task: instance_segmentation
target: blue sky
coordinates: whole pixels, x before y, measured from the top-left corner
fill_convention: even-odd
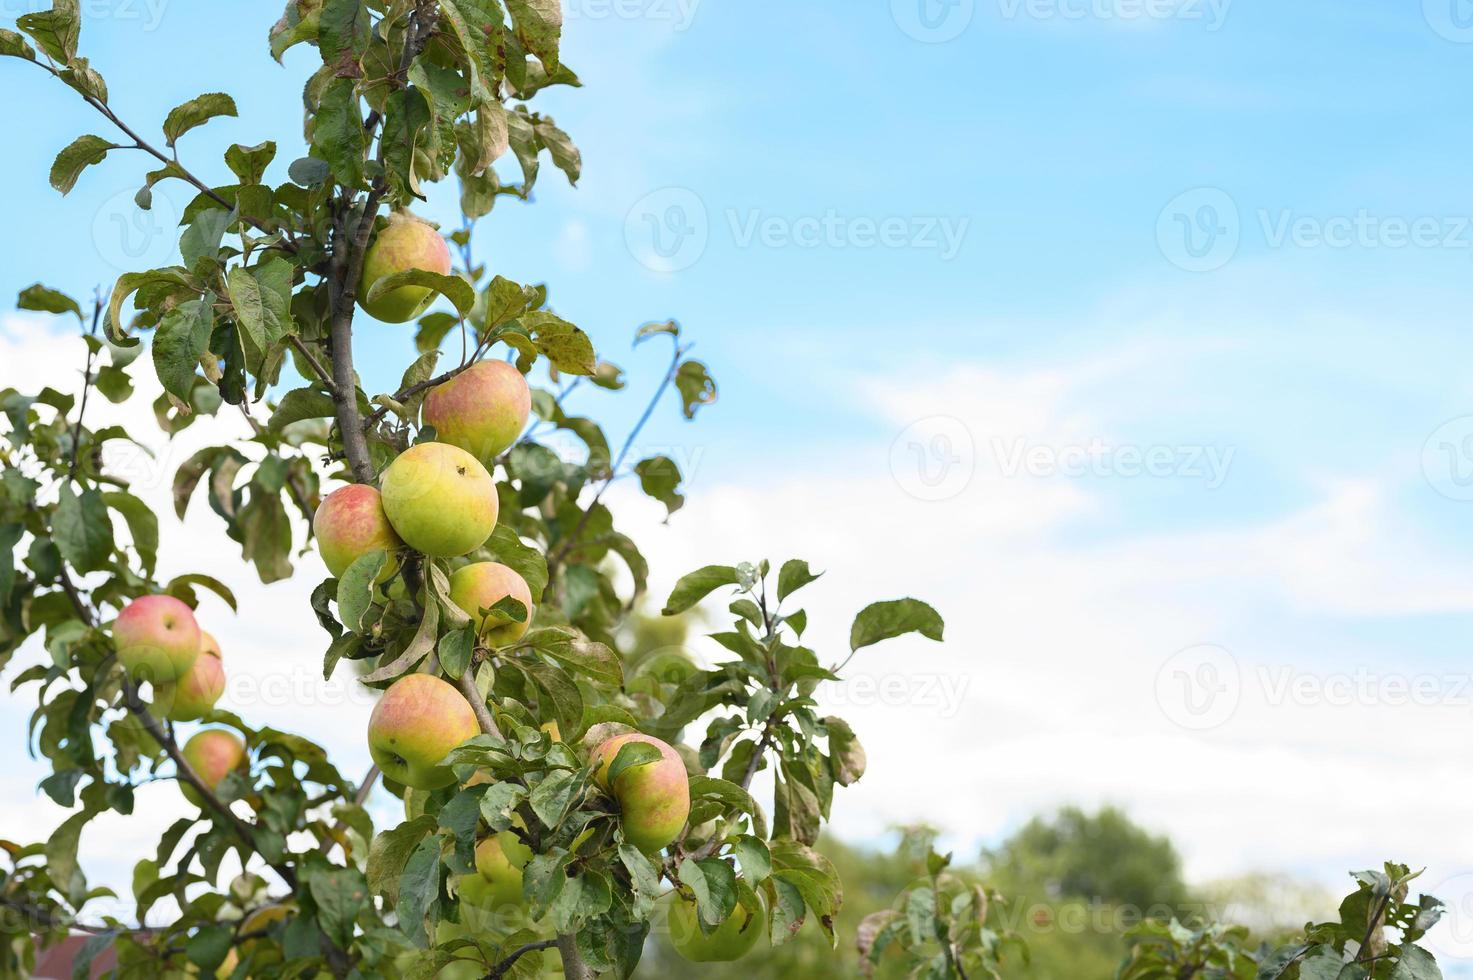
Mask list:
[[[1338,884],[1342,870],[1396,856],[1453,880],[1473,867],[1459,815],[1473,799],[1462,767],[1473,711],[1452,688],[1467,664],[1470,491],[1453,477],[1473,464],[1468,310],[1473,237],[1466,110],[1473,37],[1442,4],[964,0],[804,4],[582,0],[570,14],[564,53],[587,87],[549,92],[544,105],[582,148],[585,177],[574,190],[547,166],[532,206],[503,201],[478,231],[477,253],[495,273],[551,285],[552,302],[631,373],[633,395],[580,394],[576,403],[621,437],[665,363],[664,349],[626,349],[634,326],[676,316],[721,384],[721,400],[691,427],[667,404],[640,445],[685,453],[693,504],[666,529],[651,522],[657,583],[699,563],[798,550],[828,569],[835,641],[862,600],[903,591],[938,599],[954,639],[940,655],[914,645],[876,656],[877,673],[916,664],[967,684],[960,714],[869,704],[875,771],[852,795],[841,832],[876,840],[892,820],[933,818],[965,848],[996,839],[1036,810],[1069,801],[1121,802],[1180,841],[1197,878],[1267,867]],[[249,4],[136,3],[99,4],[82,37],[122,116],[151,133],[170,107],[203,91],[232,91],[242,112],[184,137],[181,159],[209,179],[226,179],[219,153],[232,142],[279,141],[276,179],[300,149],[297,97],[315,52],[300,48],[275,67],[263,44],[275,11]],[[8,63],[13,139],[0,171],[10,190],[0,296],[39,279],[80,294],[132,266],[119,231],[146,160],[118,153],[61,199],[45,182],[53,153],[82,132],[112,135],[70,92],[19,61]],[[1239,712],[1207,731],[1177,724],[1152,690],[1174,653],[1206,644],[1227,649],[1245,679]],[[1351,671],[1439,680],[1441,696],[1408,708],[1382,684],[1369,704],[1273,703],[1272,678],[1285,669],[1319,683]],[[923,779],[936,771],[905,739],[960,739],[968,782],[949,801],[927,808]],[[412,346],[404,328],[364,322],[359,363],[372,386],[391,387]],[[15,319],[15,348],[40,362],[45,327]],[[1263,793],[1286,793],[1281,827],[1253,829]],[[939,491],[905,468],[916,460],[954,463]],[[1359,781],[1398,787],[1386,802],[1341,799]],[[1164,453],[1164,473],[1139,476],[1129,451]],[[449,222],[454,188],[440,187],[422,212]],[[1104,470],[1057,471],[1095,446]],[[160,233],[143,253],[167,262],[170,236]],[[159,214],[189,198],[166,184]],[[1043,463],[1020,470],[1008,462],[1036,448]],[[1225,774],[1225,786],[1196,778],[1203,766]],[[1401,805],[1431,822],[1413,829]]]

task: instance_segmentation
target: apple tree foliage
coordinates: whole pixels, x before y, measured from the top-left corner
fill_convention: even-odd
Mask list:
[[[774,945],[808,927],[833,937],[843,885],[814,845],[839,788],[863,776],[866,755],[848,723],[819,713],[814,689],[839,675],[803,639],[808,621],[797,594],[818,577],[803,560],[707,566],[680,578],[662,611],[676,616],[713,594],[727,599],[731,620],[714,638],[731,656],[710,669],[678,655],[628,662],[616,636],[646,587],[647,563],[603,499],[612,479],[628,474],[673,513],[683,502],[678,464],[664,455],[629,459],[638,428],[615,450],[598,422],[569,412],[567,396],[582,384],[621,389],[622,371],[597,355],[586,333],[553,310],[546,285],[516,283],[474,263],[474,232],[502,196],[528,200],[547,164],[575,182],[582,165],[575,143],[534,101],[543,88],[580,84],[559,54],[562,15],[557,0],[291,0],[265,40],[273,57],[307,44],[322,56],[303,89],[305,157],[283,161],[272,138],[226,150],[229,183],[205,182],[187,167],[189,132],[237,109],[230,94],[207,92],[169,111],[155,134],[116,115],[103,77],[80,52],[79,0],[60,0],[0,31],[0,54],[67,84],[101,120],[58,153],[49,180],[63,194],[113,154],[146,161],[135,203],[146,210],[160,182],[188,185],[176,265],[130,271],[87,306],[39,283],[20,294],[20,308],[74,318],[87,346],[80,390],[0,391],[8,427],[0,461],[0,666],[24,646],[41,654],[13,683],[36,697],[29,744],[52,768],[39,789],[72,814],[40,844],[3,843],[9,862],[0,875],[0,975],[23,973],[43,946],[79,930],[90,934],[79,963],[112,946],[124,975],[431,976],[451,967],[479,976],[532,975],[555,962],[569,978],[634,972],[664,894],[694,898],[703,927],[714,929],[734,911],[740,877],[762,896]],[[405,820],[376,827],[363,803],[378,774],[347,779],[318,744],[216,708],[204,721],[241,735],[250,765],[211,787],[188,764],[175,729],[118,663],[109,624],[130,599],[164,592],[194,606],[205,591],[236,607],[230,585],[202,575],[157,576],[160,542],[173,528],[105,464],[107,444],[135,437],[108,417],[150,369],[163,389],[152,410],[169,437],[209,417],[240,412],[253,434],[195,452],[173,474],[174,511],[207,506],[262,583],[291,577],[294,553],[312,547],[310,518],[329,484],[370,483],[407,447],[434,437],[417,419],[426,392],[484,357],[506,358],[549,382],[533,392],[534,425],[495,462],[501,521],[477,555],[519,571],[538,601],[531,628],[513,644],[489,649],[446,593],[451,563],[404,550],[389,581],[377,581],[390,556],[376,551],[311,590],[327,675],[357,667],[360,682],[379,689],[416,670],[445,677],[472,703],[481,731],[446,757],[458,781],[432,793],[404,788]],[[353,328],[364,255],[389,209],[405,209],[454,176],[465,223],[448,236],[461,258],[453,275],[408,269],[372,287],[427,286],[439,299],[414,327],[414,355],[393,392],[366,392],[353,366]],[[605,738],[635,728],[683,747],[692,804],[686,832],[658,854],[625,843],[615,802],[595,784],[588,751]],[[175,778],[200,802],[136,862],[132,887],[139,923],[88,915],[88,904],[105,895],[78,864],[78,842],[101,813],[130,814],[138,785]],[[478,838],[509,830],[531,849],[521,904],[487,923],[462,895]],[[687,420],[715,399],[716,385],[672,321],[639,327],[634,342],[669,344],[673,356],[655,397],[673,388]],[[866,606],[853,621],[848,655],[906,632],[941,640],[942,620],[924,602],[903,599]],[[166,926],[141,930],[142,917],[162,902],[180,910]],[[651,764],[650,747],[625,746],[611,768]],[[769,773],[772,798],[754,799],[753,778]],[[221,867],[232,853],[247,871],[227,881]],[[570,438],[583,448],[569,455],[548,443]]]

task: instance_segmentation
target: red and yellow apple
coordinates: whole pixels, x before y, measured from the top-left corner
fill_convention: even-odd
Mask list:
[[[516,442],[526,425],[531,409],[530,389],[522,373],[511,362],[483,359],[454,377],[430,390],[423,403],[421,414],[424,424],[434,427],[436,440],[465,449],[489,467],[497,456]]]
[[[445,240],[434,227],[406,211],[397,211],[388,216],[387,223],[376,235],[365,256],[358,292],[358,302],[365,311],[378,320],[390,323],[402,323],[419,316],[432,302],[434,294],[427,286],[401,285],[373,299],[368,298],[373,286],[382,279],[407,270],[416,269],[447,275],[451,273],[451,257]]]
[[[657,851],[676,839],[685,825],[690,809],[689,785],[686,767],[674,747],[652,736],[634,732],[614,736],[600,744],[593,752],[593,759],[598,765],[595,775],[596,782],[613,796],[619,805],[624,838],[645,852]],[[623,769],[610,787],[607,777],[608,769],[623,745],[630,742],[640,742],[652,745],[660,751],[660,760]]]
[[[455,781],[451,768],[439,764],[450,751],[480,731],[471,706],[454,686],[430,674],[415,673],[401,678],[386,690],[372,711],[368,728],[368,743],[371,757],[387,777],[414,789],[437,789]]]
[[[528,585],[521,575],[506,565],[496,562],[487,561],[468,564],[454,571],[449,578],[449,595],[452,601],[469,615],[476,626],[479,636],[491,646],[498,647],[513,643],[526,632],[533,613],[533,604]],[[499,612],[484,612],[509,595],[526,608],[526,619],[519,623]]]
[[[485,467],[462,448],[431,442],[412,446],[393,461],[382,475],[382,504],[390,525],[402,540],[419,552],[434,557],[454,557],[466,554],[483,544],[495,528],[499,506],[495,483]]]
[[[187,672],[199,654],[201,635],[192,610],[182,600],[166,595],[149,595],[132,600],[119,614],[113,625],[113,636],[119,660],[135,680],[162,684],[172,682]]]
[[[222,695],[225,687],[225,674],[218,644],[211,634],[201,631],[201,650],[188,671],[175,683],[163,686],[156,694],[156,703],[165,705],[167,717],[175,721],[189,721],[198,720],[211,710]]]
[[[245,746],[239,737],[229,732],[217,729],[208,729],[196,733],[187,741],[182,750],[185,761],[204,784],[213,791],[232,770],[245,771],[247,767],[247,756]],[[203,806],[204,801],[194,787],[186,782],[181,782],[181,789],[185,797],[196,806]]]
[[[364,484],[353,484],[335,490],[323,499],[313,517],[313,529],[323,562],[334,577],[341,577],[356,559],[375,550],[385,550],[390,558],[376,581],[383,582],[393,575],[399,565],[393,553],[404,545],[386,517],[379,490]]]
[[[766,914],[759,898],[745,881],[738,881],[738,905],[724,922],[709,934],[701,931],[696,903],[677,894],[673,897],[667,918],[672,945],[681,956],[693,962],[724,962],[736,960],[751,950],[765,929]]]

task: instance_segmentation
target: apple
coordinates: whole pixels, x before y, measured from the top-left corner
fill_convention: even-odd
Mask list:
[[[477,871],[488,886],[483,895],[481,906],[491,908],[507,905],[520,905],[523,901],[523,869],[533,855],[531,851],[512,830],[507,830],[491,834],[478,843],[475,850],[475,863]]]
[[[357,558],[376,550],[385,550],[390,558],[376,581],[381,583],[391,577],[397,569],[398,562],[393,553],[404,545],[386,517],[379,490],[364,484],[352,484],[335,490],[322,500],[313,517],[313,530],[323,562],[334,577],[340,578]]]
[[[419,316],[431,303],[435,294],[428,287],[408,285],[397,287],[373,300],[367,299],[372,287],[380,280],[405,270],[416,269],[447,275],[451,273],[451,256],[445,240],[434,227],[406,211],[396,211],[389,215],[385,227],[379,231],[365,255],[358,292],[358,304],[374,318],[387,323],[402,323]]]
[[[671,944],[682,957],[693,962],[724,962],[736,960],[751,950],[765,929],[766,913],[756,894],[745,881],[738,881],[738,905],[724,922],[709,934],[703,932],[699,923],[697,904],[693,901],[675,894],[668,915]]]
[[[469,553],[484,543],[495,528],[499,507],[495,483],[485,467],[465,450],[445,444],[432,442],[415,445],[398,456],[386,469],[381,479],[383,507],[390,524],[404,542],[421,553],[435,557],[453,557]]]
[[[198,720],[211,710],[224,692],[225,676],[218,643],[209,633],[201,631],[201,650],[188,671],[175,683],[163,686],[157,695],[156,702],[167,707],[166,716],[173,721],[189,721]]]
[[[625,839],[643,851],[654,853],[675,840],[684,826],[690,810],[689,785],[686,767],[676,750],[661,740],[638,732],[614,736],[600,744],[593,752],[593,759],[598,765],[594,778],[601,787],[611,793],[619,804]],[[662,753],[660,760],[626,769],[619,774],[612,788],[607,782],[607,771],[621,746],[629,742],[643,742],[654,746]]]
[[[430,674],[415,673],[401,678],[386,690],[372,711],[368,728],[368,741],[371,757],[387,777],[415,789],[437,789],[454,782],[454,775],[450,768],[439,764],[450,751],[480,732],[472,707],[454,686]]]
[[[516,442],[526,425],[531,409],[530,389],[522,373],[511,363],[499,360],[482,360],[429,391],[423,403],[421,414],[423,423],[434,428],[437,440],[466,450],[490,467],[497,456]]]
[[[449,578],[449,595],[451,600],[471,617],[481,638],[494,647],[505,646],[519,639],[527,630],[534,608],[528,585],[521,575],[504,564],[487,561],[468,564],[454,571]],[[508,595],[520,602],[526,608],[526,622],[517,622],[498,612],[482,614]]]
[[[135,680],[162,684],[176,680],[190,669],[200,650],[201,634],[191,608],[179,599],[165,595],[149,595],[132,600],[119,614],[113,625],[113,635],[119,660]]]
[[[247,754],[243,742],[233,733],[217,729],[208,729],[196,733],[184,745],[182,753],[189,766],[208,788],[214,790],[229,772],[236,770],[243,771],[247,770]],[[204,807],[204,800],[191,784],[181,781],[181,789],[185,797],[196,806]]]

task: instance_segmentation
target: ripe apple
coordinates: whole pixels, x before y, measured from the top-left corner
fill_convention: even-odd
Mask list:
[[[119,660],[135,680],[162,684],[174,681],[187,672],[199,653],[201,639],[199,627],[189,606],[177,598],[165,595],[149,595],[133,600],[119,614],[113,625],[113,635]]]
[[[527,423],[531,406],[530,390],[522,373],[511,363],[499,360],[482,360],[431,390],[423,401],[422,418],[424,424],[434,427],[437,440],[466,450],[490,467],[496,457],[516,441]]]
[[[635,732],[613,736],[594,749],[593,760],[599,764],[594,777],[601,787],[612,794],[619,804],[625,839],[645,852],[655,852],[675,840],[686,823],[690,808],[688,775],[684,764],[676,750],[661,740],[645,734]],[[606,774],[620,747],[629,742],[643,742],[654,746],[662,753],[660,760],[626,769],[619,774],[612,789],[608,784]]]
[[[381,584],[393,575],[399,563],[393,552],[404,546],[385,514],[379,490],[364,484],[353,484],[337,489],[323,499],[313,517],[313,528],[323,562],[334,577],[340,577],[357,558],[375,550],[388,551],[389,559],[377,580]]]
[[[475,862],[477,870],[487,885],[478,904],[492,908],[507,905],[520,905],[523,901],[523,869],[533,855],[531,851],[512,830],[492,834],[478,843],[475,850]]]
[[[485,467],[465,450],[434,442],[417,444],[398,456],[384,472],[381,483],[383,508],[393,529],[412,548],[432,557],[453,557],[469,553],[485,542],[495,528],[499,506],[495,483]]]
[[[156,703],[166,705],[168,718],[175,721],[189,721],[198,720],[211,710],[224,692],[225,676],[218,643],[208,632],[201,631],[201,651],[187,672],[176,683],[164,686],[157,692]]]
[[[481,637],[491,646],[500,647],[514,642],[526,632],[533,613],[533,604],[528,585],[521,575],[504,564],[487,561],[468,564],[454,571],[449,578],[450,599],[471,617]],[[509,595],[520,602],[526,609],[526,622],[517,622],[498,612],[481,614]]]
[[[738,881],[738,904],[729,917],[711,933],[704,933],[699,925],[697,904],[693,901],[675,894],[668,912],[668,923],[672,945],[681,956],[693,962],[724,962],[736,960],[751,950],[765,929],[766,913],[756,894],[745,881]]]
[[[455,687],[435,676],[417,673],[403,677],[388,688],[372,711],[368,728],[368,741],[371,757],[387,777],[415,789],[436,789],[453,783],[454,777],[450,767],[438,765],[450,751],[479,732],[479,727],[470,705]]]
[[[241,739],[232,733],[217,729],[199,731],[188,740],[181,752],[190,767],[206,786],[213,790],[231,770],[245,771],[247,767],[246,749]],[[202,807],[205,801],[190,783],[180,781],[180,786],[185,798],[195,805]]]
[[[379,231],[365,256],[358,292],[358,302],[363,309],[376,319],[389,323],[403,323],[418,316],[431,304],[434,294],[428,287],[407,285],[398,287],[373,300],[368,299],[369,292],[377,281],[399,272],[417,268],[447,276],[451,270],[451,258],[447,244],[436,229],[426,222],[405,211],[390,213],[385,227]]]

